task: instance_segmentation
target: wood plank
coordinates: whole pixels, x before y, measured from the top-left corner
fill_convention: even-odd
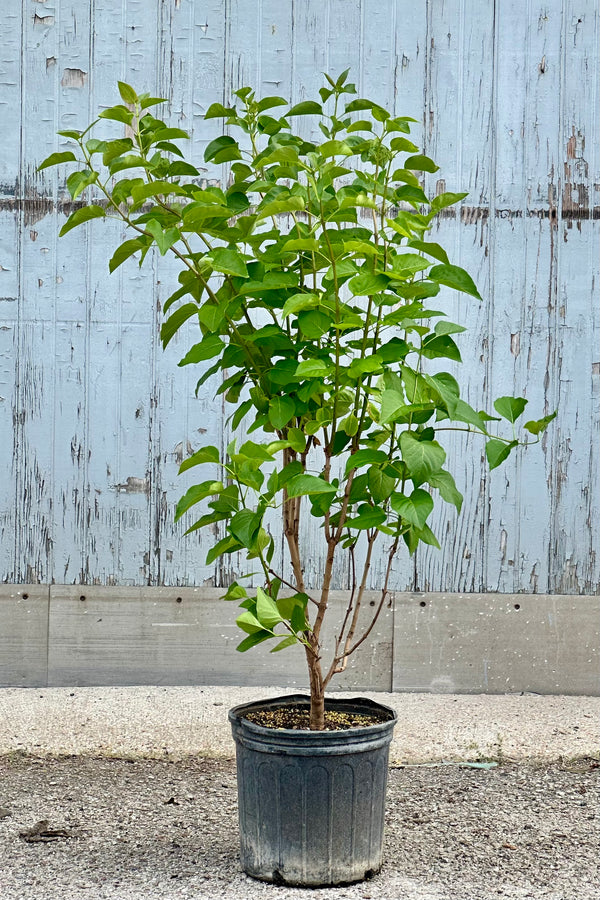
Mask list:
[[[24,687],[45,686],[47,682],[47,650],[49,595],[49,587],[26,584],[0,585],[0,687]]]
[[[14,413],[17,393],[16,370],[18,329],[14,322],[7,323],[0,321],[0,435],[4,436],[0,443],[0,570],[8,581],[14,581],[17,526],[16,495],[15,449],[16,430],[14,422]]]
[[[491,292],[489,263],[490,223],[488,212],[493,174],[492,122],[494,19],[493,6],[455,0],[439,9],[429,4],[425,48],[425,70],[424,149],[441,168],[423,179],[430,196],[448,192],[470,192],[466,199],[437,218],[431,237],[445,248],[452,263],[463,267],[472,275],[484,300],[480,303],[466,295],[442,288],[435,306],[469,330],[456,338],[464,362],[459,365],[445,359],[428,366],[429,370],[448,371],[462,385],[462,395],[476,410],[488,406],[487,378]],[[447,589],[481,591],[485,576],[485,479],[484,446],[481,438],[458,433],[441,423],[437,434],[448,455],[445,467],[454,474],[457,486],[465,498],[461,513],[439,500],[431,523],[442,550],[421,546],[416,553],[414,585],[423,590]]]
[[[560,413],[552,436],[552,477],[554,498],[550,550],[551,589],[558,592],[591,592],[598,579],[600,561],[598,552],[600,483],[597,455],[600,420],[597,361],[600,342],[600,314],[598,299],[600,221],[596,204],[600,179],[600,155],[598,151],[598,78],[590,76],[598,50],[600,31],[600,14],[597,4],[589,0],[563,4],[561,117],[559,135],[560,168],[557,181],[562,187],[558,210],[557,251],[556,340],[552,356],[552,376]],[[581,433],[585,422],[586,437]]]
[[[393,690],[441,693],[510,693],[527,692],[568,695],[598,695],[600,691],[600,670],[598,666],[598,647],[600,614],[599,601],[591,597],[507,594],[397,594],[395,598],[394,665]]]

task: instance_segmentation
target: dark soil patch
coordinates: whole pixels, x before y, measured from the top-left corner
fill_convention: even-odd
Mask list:
[[[247,713],[244,718],[254,723],[266,727],[276,729],[310,730],[309,717],[309,710],[304,707],[282,707],[275,709],[258,710]],[[385,720],[380,716],[374,714],[354,713],[325,709],[325,731],[347,730],[356,727],[365,727],[377,724]]]

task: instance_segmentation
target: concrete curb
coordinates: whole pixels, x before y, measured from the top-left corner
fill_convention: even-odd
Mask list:
[[[79,755],[178,759],[193,755],[229,758],[235,754],[226,712],[231,706],[259,698],[288,693],[290,689],[245,687],[142,687],[60,688],[31,689],[11,688],[0,690],[0,754],[19,752],[35,755]],[[597,756],[600,748],[600,698],[588,697],[526,695],[452,695],[381,693],[364,694],[395,708],[400,716],[391,749],[391,761],[396,764],[414,764],[447,761],[510,760],[550,760]]]

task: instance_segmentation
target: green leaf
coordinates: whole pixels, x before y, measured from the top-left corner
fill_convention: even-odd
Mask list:
[[[218,494],[223,490],[223,483],[219,481],[205,481],[203,483],[190,487],[184,496],[177,503],[175,515],[175,521],[178,521],[186,511],[194,505],[207,497]]]
[[[347,460],[345,473],[346,477],[353,469],[358,469],[365,465],[380,464],[387,462],[388,458],[387,454],[382,450],[361,449],[354,453]]]
[[[390,274],[393,278],[397,275],[403,278],[408,278],[420,271],[428,268],[430,264],[428,260],[418,254],[407,254],[395,255],[391,260],[392,270]]]
[[[246,441],[240,448],[235,457],[245,457],[249,459],[258,460],[263,462],[272,460],[274,455],[278,448],[273,445],[279,442],[273,442],[267,446],[250,441]]]
[[[538,435],[544,432],[552,420],[556,419],[557,413],[555,410],[555,412],[538,420],[532,420],[525,423],[524,428],[530,433],[534,435]]]
[[[431,210],[434,212],[438,212],[442,209],[458,203],[463,199],[468,196],[468,193],[442,193],[431,200]]]
[[[391,363],[404,359],[410,350],[410,346],[405,340],[395,337],[390,339],[387,343],[378,347],[377,353],[381,358],[384,363]]]
[[[326,376],[332,372],[332,363],[319,359],[308,359],[299,363],[294,374],[298,377],[306,378]]]
[[[257,586],[256,616],[262,626],[267,629],[272,629],[283,620],[278,609],[277,605],[269,595],[261,588]]]
[[[245,548],[250,549],[253,544],[261,524],[261,515],[248,509],[240,509],[233,517],[228,525],[228,530]]]
[[[298,639],[295,634],[291,634],[281,640],[275,647],[273,647],[270,652],[272,653],[277,652],[298,643]]]
[[[357,434],[359,426],[359,421],[357,417],[354,413],[350,413],[340,424],[340,426],[349,438]]]
[[[421,350],[423,356],[430,359],[443,358],[448,358],[458,362],[462,361],[460,353],[456,344],[450,336],[446,334],[430,336],[424,339]]]
[[[400,446],[403,458],[407,466],[409,476],[415,484],[426,482],[433,473],[439,472],[446,458],[446,454],[444,450],[437,442],[428,440],[419,440],[413,431],[404,431],[400,436]]]
[[[363,375],[381,371],[383,363],[382,358],[377,354],[367,357],[354,359],[351,363],[347,370],[348,376],[354,379],[361,379]]]
[[[245,652],[255,646],[273,637],[272,633],[268,631],[261,631],[250,634],[243,640],[240,643],[235,649],[239,652]]]
[[[211,260],[213,266],[217,271],[234,276],[248,278],[248,273],[244,256],[237,250],[225,248],[217,248],[207,253],[207,258]]]
[[[186,470],[198,465],[206,463],[217,464],[220,462],[220,454],[218,448],[211,446],[203,447],[187,459],[182,462],[178,470],[180,474]]]
[[[298,250],[304,250],[314,252],[318,252],[320,248],[318,241],[314,238],[297,238],[286,241],[282,248],[283,252]]]
[[[131,86],[124,82],[118,81],[118,87],[121,98],[125,103],[134,104],[138,101],[138,97],[136,92]]]
[[[413,153],[417,151],[418,147],[408,139],[403,137],[396,137],[391,140],[390,147],[393,151],[400,152],[406,152]]]
[[[213,118],[228,118],[236,114],[235,107],[226,107],[219,103],[212,103],[209,107],[204,117],[207,120]]]
[[[345,527],[359,530],[377,528],[384,523],[387,517],[384,511],[377,507],[373,507],[363,503],[359,508],[357,516],[347,519],[345,523]]]
[[[256,109],[258,113],[264,112],[265,110],[274,108],[278,106],[287,105],[287,101],[283,98],[278,96],[269,96],[261,99],[257,104]]]
[[[59,233],[61,237],[75,227],[95,218],[104,218],[106,214],[103,208],[92,203],[91,205],[80,208],[73,212],[62,227]]]
[[[185,322],[192,316],[198,313],[198,306],[194,303],[188,303],[177,309],[161,326],[160,335],[164,350],[174,335]]]
[[[486,455],[490,469],[494,469],[507,459],[512,449],[518,445],[518,441],[513,441],[508,443],[495,439],[490,439],[486,444]]]
[[[452,265],[441,265],[433,267],[429,272],[427,277],[436,282],[473,296],[480,300],[482,299],[471,277],[465,270],[460,267]]]
[[[437,243],[418,240],[411,240],[407,246],[428,254],[442,263],[448,266],[449,262],[447,254],[443,247]]]
[[[371,110],[376,109],[383,109],[378,104],[365,98],[357,98],[348,104],[347,104],[345,108],[346,113],[357,111]]]
[[[300,453],[304,452],[306,448],[306,437],[302,430],[297,428],[289,428],[287,435],[289,443],[292,449],[297,452]]]
[[[229,161],[243,159],[237,142],[229,136],[223,135],[209,143],[205,150],[204,157],[205,162],[223,163]]]
[[[390,502],[393,509],[401,518],[420,529],[424,527],[427,519],[434,507],[434,501],[430,494],[426,491],[419,488],[415,488],[409,498],[399,493],[393,495]]]
[[[384,502],[390,497],[394,489],[396,479],[391,476],[386,474],[378,467],[372,466],[368,471],[368,483],[369,491],[374,501],[378,502]]]
[[[214,524],[222,521],[228,517],[226,513],[212,512],[200,517],[194,524],[185,530],[184,535],[191,534],[209,525],[214,525]]]
[[[115,270],[136,252],[139,250],[146,251],[148,248],[148,242],[142,238],[138,238],[124,241],[115,251],[109,262],[109,270],[111,273]]]
[[[142,95],[139,97],[140,105],[141,109],[144,110],[152,106],[162,104],[168,102],[166,98],[150,97],[151,96]]]
[[[271,399],[269,403],[268,417],[271,424],[276,430],[280,430],[286,426],[295,414],[296,408],[294,400],[287,396],[276,396]]]
[[[291,107],[286,114],[286,117],[302,115],[322,115],[323,111],[322,106],[315,101],[305,101]]]
[[[317,494],[336,493],[336,487],[319,477],[304,473],[291,478],[287,483],[287,492],[289,498],[300,496]]]
[[[137,184],[132,188],[131,195],[138,207],[146,200],[152,197],[159,196],[167,196],[172,194],[179,195],[186,194],[185,190],[175,183],[164,180],[159,180],[144,184],[145,183]]]
[[[412,185],[404,185],[396,190],[394,196],[396,202],[403,202],[411,204],[414,208],[418,208],[421,205],[429,205],[429,200],[427,196],[424,192],[421,187],[417,187]]]
[[[249,597],[246,588],[234,581],[228,588],[225,594],[220,599],[227,601],[233,601]]]
[[[305,210],[305,202],[303,197],[294,195],[284,199],[272,201],[258,207],[256,217],[258,221],[273,216],[294,211]]]
[[[464,327],[446,320],[440,320],[435,324],[435,335],[462,333],[468,330]]]
[[[419,154],[407,158],[404,163],[404,167],[409,170],[426,171],[424,172],[434,173],[440,169],[433,160],[424,155]]]
[[[99,118],[105,118],[111,120],[118,121],[127,125],[131,125],[133,120],[133,112],[126,107],[121,105],[118,105],[104,110],[99,113]]]
[[[429,476],[428,482],[431,486],[439,490],[440,495],[444,501],[454,505],[460,514],[463,501],[463,496],[457,489],[453,476],[448,471],[440,471]]]
[[[449,417],[454,421],[459,421],[464,422],[473,426],[483,433],[487,434],[485,423],[480,414],[473,409],[469,404],[459,398],[454,403],[452,412]]]
[[[381,398],[381,407],[380,424],[384,425],[394,421],[399,412],[403,415],[402,410],[406,409],[406,400],[403,394],[395,388],[384,389]]]
[[[293,295],[287,299],[283,307],[282,314],[282,318],[284,319],[291,315],[306,309],[316,308],[319,304],[319,298],[316,294],[306,293],[299,293]]]
[[[230,553],[242,549],[242,547],[235,537],[229,535],[219,541],[209,551],[206,558],[206,565],[209,565],[220,556],[226,553]]]
[[[516,398],[508,396],[504,396],[495,400],[493,405],[496,411],[504,418],[513,423],[521,416],[528,402],[525,398]]]
[[[159,222],[155,220],[151,220],[145,224],[145,230],[149,232],[154,238],[161,254],[164,256],[170,248],[179,240],[181,236],[177,228],[163,229]]]
[[[90,185],[96,182],[98,177],[98,173],[90,170],[85,170],[72,173],[67,179],[66,184],[73,201]]]
[[[77,158],[72,151],[64,151],[62,152],[57,152],[53,153],[49,156],[37,167],[37,171],[40,171],[48,167],[49,167],[72,161],[77,161]]]
[[[265,630],[256,616],[251,611],[246,611],[237,617],[236,622],[237,626],[242,630],[250,634],[253,634],[257,632],[262,632]]]
[[[181,176],[187,176],[196,177],[200,175],[200,173],[198,169],[192,165],[186,162],[180,160],[176,160],[170,164],[167,175],[170,177]]]
[[[345,141],[335,140],[330,140],[324,142],[318,146],[318,153],[325,158],[332,157],[338,155],[348,156],[353,155],[354,151]]]
[[[390,279],[388,275],[365,272],[352,278],[348,283],[349,288],[355,296],[368,296],[387,289]]]
[[[441,549],[438,541],[436,537],[429,527],[428,525],[424,525],[423,528],[416,530],[415,528],[419,540],[438,549]]]
[[[313,310],[305,310],[300,312],[298,320],[300,329],[304,337],[313,340],[317,340],[331,328],[331,319],[326,313],[319,309]]]

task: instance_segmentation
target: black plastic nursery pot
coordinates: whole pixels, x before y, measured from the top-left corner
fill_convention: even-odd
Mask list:
[[[360,881],[377,873],[381,869],[389,748],[397,716],[392,709],[364,698],[343,699],[327,698],[326,708],[345,712],[375,714],[382,719],[378,724],[335,731],[317,731],[268,728],[251,722],[244,717],[250,712],[287,706],[310,706],[309,698],[304,695],[289,695],[235,707],[228,712],[236,747],[241,856],[242,869],[250,876],[278,884],[302,886],[332,886]]]

